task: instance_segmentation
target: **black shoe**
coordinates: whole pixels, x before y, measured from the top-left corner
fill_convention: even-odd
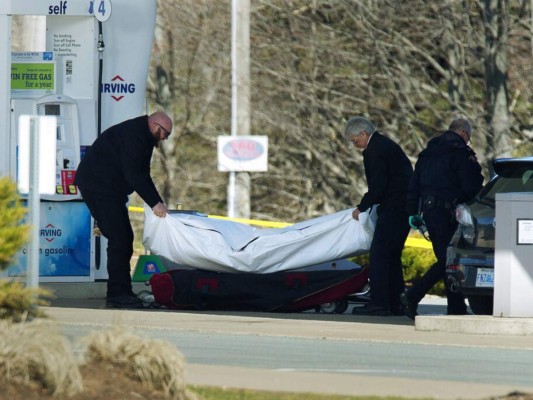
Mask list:
[[[400,298],[402,303],[403,307],[404,314],[408,317],[413,320],[415,319],[416,315],[418,315],[417,310],[417,308],[418,304],[410,301],[407,296],[407,293],[402,293]]]
[[[396,307],[392,308],[392,306],[390,310],[392,316],[404,316],[405,314],[403,307]]]
[[[143,308],[143,304],[141,300],[137,296],[133,295],[118,295],[120,296],[106,297],[106,307],[109,308],[135,309]]]
[[[354,307],[352,310],[352,314],[356,315],[371,316],[390,316],[391,314],[390,310],[387,308],[370,304],[365,304],[364,306],[360,307]]]

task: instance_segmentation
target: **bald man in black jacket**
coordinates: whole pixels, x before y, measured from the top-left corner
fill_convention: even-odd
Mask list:
[[[354,219],[358,220],[360,212],[366,212],[370,207],[377,206],[378,217],[370,251],[370,302],[363,307],[357,307],[353,309],[352,314],[386,316],[391,315],[403,315],[400,297],[404,290],[403,268],[401,261],[401,255],[409,230],[408,216],[405,210],[406,196],[413,169],[411,163],[399,145],[377,131],[372,123],[363,117],[353,117],[348,121],[345,131],[345,137],[352,142],[354,146],[363,149],[364,164],[368,190],[353,213]]]
[[[106,306],[114,308],[141,308],[143,303],[135,296],[132,290],[130,268],[134,237],[127,209],[128,196],[135,191],[151,208],[157,217],[165,217],[168,211],[157,190],[150,175],[150,163],[154,147],[158,147],[160,142],[168,138],[172,129],[172,122],[165,113],[159,112],[147,116],[143,116],[128,120],[108,128],[95,140],[78,167],[75,180],[81,194],[101,232],[108,239],[107,256],[107,268],[108,274]]]

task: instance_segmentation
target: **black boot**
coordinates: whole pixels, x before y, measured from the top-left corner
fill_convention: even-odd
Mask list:
[[[362,307],[354,307],[352,310],[352,314],[356,315],[371,316],[390,316],[391,314],[390,310],[387,308],[370,304],[370,302]]]
[[[106,297],[106,307],[109,308],[136,309],[143,308],[142,302],[137,296],[133,295],[120,295],[118,296]]]
[[[408,294],[410,292],[406,292],[401,294],[401,301],[403,306],[403,310],[406,316],[413,320],[415,319],[416,315],[418,315],[417,311],[418,303],[417,303],[410,301]]]

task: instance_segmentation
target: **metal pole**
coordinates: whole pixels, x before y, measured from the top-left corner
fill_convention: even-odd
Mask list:
[[[27,277],[27,286],[30,288],[38,288],[39,266],[39,235],[40,213],[39,166],[39,123],[38,118],[32,117],[30,120],[30,158],[28,204],[31,232],[28,250]]]
[[[231,136],[236,136],[238,128],[237,118],[238,110],[238,74],[237,63],[238,29],[237,22],[239,17],[238,8],[238,0],[232,0],[231,29],[231,51],[232,73],[232,85],[231,108]],[[235,211],[235,171],[229,172],[228,194],[228,216],[234,218],[236,214]]]
[[[10,105],[11,93],[11,55],[12,19],[12,15],[0,15],[0,106],[0,175],[7,175],[10,170],[10,166],[11,142],[10,138],[11,126],[10,122],[12,113]]]
[[[234,171],[230,171],[229,174],[228,197],[228,217],[233,218],[237,217],[236,216],[236,211],[235,213],[236,207],[235,201],[236,185],[236,174]]]
[[[250,60],[249,49],[250,35],[249,31],[250,17],[250,0],[232,0],[232,46],[231,50],[232,70],[232,98],[231,135],[234,136],[250,134],[250,96],[249,92],[250,82]],[[250,198],[249,188],[240,185],[235,172],[230,172],[228,191],[228,215],[232,217],[249,218],[250,211],[249,208]],[[238,174],[247,174],[245,171]]]

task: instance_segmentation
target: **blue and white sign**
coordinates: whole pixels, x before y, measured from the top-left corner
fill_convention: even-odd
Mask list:
[[[89,7],[89,13],[94,15],[97,20],[101,22],[105,22],[110,18],[112,9],[111,2],[110,0],[90,0]]]
[[[54,277],[56,281],[61,281],[60,277],[90,277],[90,243],[91,223],[90,214],[84,202],[41,202],[41,219],[39,228],[39,277]],[[25,275],[28,261],[28,250],[27,245],[18,253],[15,264],[8,269],[8,275],[13,277]]]
[[[268,171],[268,136],[240,136],[217,136],[218,160],[218,171],[226,172],[253,171]]]

